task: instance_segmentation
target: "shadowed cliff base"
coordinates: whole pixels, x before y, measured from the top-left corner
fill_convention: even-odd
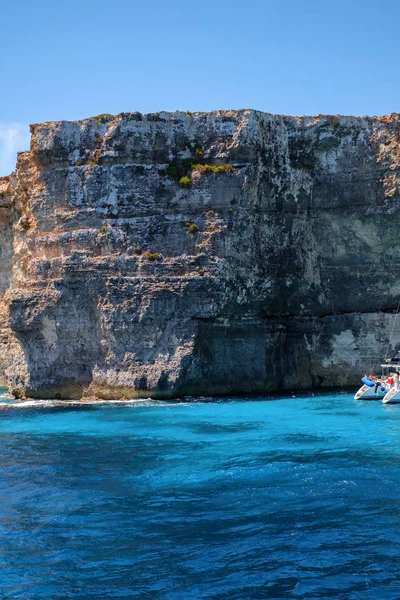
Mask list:
[[[18,396],[72,398],[96,396],[102,398],[167,397],[309,389],[356,385],[364,371],[378,368],[383,357],[400,349],[400,334],[395,328],[388,346],[400,293],[399,175],[400,115],[361,118],[340,116],[288,117],[247,110],[202,113],[174,113],[102,115],[76,122],[57,122],[32,125],[31,151],[19,154],[16,172],[0,180],[0,230],[3,274],[0,279],[0,376]]]

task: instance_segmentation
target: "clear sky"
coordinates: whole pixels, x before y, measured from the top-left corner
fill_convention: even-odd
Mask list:
[[[15,150],[26,149],[29,143],[28,123],[60,119],[78,119],[106,112],[177,110],[204,110],[238,108],[253,108],[269,112],[298,115],[319,113],[364,115],[400,112],[399,39],[400,2],[396,0],[228,0],[204,0],[200,2],[148,0],[60,0],[2,0],[0,7],[1,22],[0,49],[0,176],[14,169]]]

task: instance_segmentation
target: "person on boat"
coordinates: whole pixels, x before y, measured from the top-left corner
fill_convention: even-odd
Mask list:
[[[399,375],[397,371],[394,374],[393,379],[394,377],[394,383],[396,391],[400,390],[399,389]]]
[[[390,387],[391,388],[392,388],[395,382],[393,377],[390,375],[387,379],[387,383]]]

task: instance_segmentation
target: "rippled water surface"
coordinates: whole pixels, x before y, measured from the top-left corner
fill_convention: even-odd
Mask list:
[[[356,403],[348,393],[278,398],[206,400],[194,402],[141,402],[100,404],[20,403],[0,397],[0,598],[45,599],[73,599],[134,598],[157,600],[297,598],[400,599],[400,406],[385,406],[378,402]]]

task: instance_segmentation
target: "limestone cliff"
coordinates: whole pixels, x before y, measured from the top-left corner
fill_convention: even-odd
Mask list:
[[[400,222],[399,217],[400,115],[365,118],[326,116],[295,118],[243,110],[206,113],[174,113],[105,115],[77,122],[55,122],[32,125],[31,151],[19,155],[16,173],[0,180],[0,229],[2,262],[0,272],[0,373],[17,395],[70,398],[91,395],[108,398],[264,391],[354,384],[385,355],[400,292]],[[395,330],[390,353],[400,347],[400,338]]]

